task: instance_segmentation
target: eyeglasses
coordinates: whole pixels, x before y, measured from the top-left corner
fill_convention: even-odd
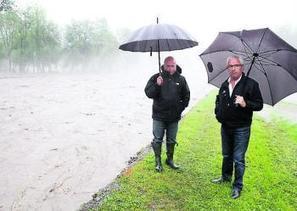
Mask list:
[[[228,65],[228,69],[229,67],[230,69],[234,67],[237,68],[244,66],[241,64],[235,64],[233,65]]]

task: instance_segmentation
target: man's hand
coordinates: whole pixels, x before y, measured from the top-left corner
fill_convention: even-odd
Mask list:
[[[157,85],[161,86],[163,83],[163,78],[160,76],[158,76],[157,81]]]
[[[239,104],[242,108],[246,107],[246,103],[243,97],[238,95],[234,95],[236,96],[235,100],[235,104]]]

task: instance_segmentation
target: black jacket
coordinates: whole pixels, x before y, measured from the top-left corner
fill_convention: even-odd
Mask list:
[[[166,121],[171,122],[180,120],[182,111],[187,107],[190,99],[190,91],[185,78],[178,73],[177,71],[172,75],[165,71],[161,73],[164,82],[161,86],[157,85],[156,80],[159,75],[159,73],[152,76],[147,83],[145,88],[145,92],[148,97],[153,99],[152,114],[152,118],[156,120],[162,121]]]
[[[247,77],[243,74],[241,79],[235,86],[231,96],[231,98],[229,94],[229,89],[228,87],[229,83],[227,80],[222,84],[218,94],[216,100],[215,112],[217,120],[224,126],[232,128],[243,127],[250,126],[252,122],[253,111],[260,111],[263,107],[263,101],[261,93],[259,87],[258,83],[254,80]],[[235,99],[235,95],[239,95],[243,97],[246,103],[245,109],[238,105],[234,105]]]

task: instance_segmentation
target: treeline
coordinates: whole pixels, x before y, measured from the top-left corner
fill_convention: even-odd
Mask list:
[[[107,21],[103,19],[96,21],[75,21],[61,28],[56,24],[47,19],[45,11],[37,6],[29,7],[25,9],[18,9],[13,0],[2,0],[0,7],[0,71],[13,72],[47,72],[67,69],[71,71],[94,68],[89,66],[95,63],[99,64],[113,57],[117,54],[119,44],[118,39],[111,31],[108,26]]]

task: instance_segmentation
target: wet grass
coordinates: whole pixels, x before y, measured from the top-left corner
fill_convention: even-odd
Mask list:
[[[164,164],[164,172],[156,173],[154,169],[154,157],[151,151],[145,158],[128,170],[116,181],[119,187],[106,197],[101,206],[93,210],[219,210],[297,210],[297,125],[281,120],[266,122],[256,116],[253,122],[251,139],[247,155],[247,167],[244,179],[245,185],[240,198],[236,200],[230,199],[231,184],[217,185],[213,184],[209,181],[220,174],[221,161],[220,126],[213,116],[214,94],[211,94],[190,111],[181,122],[178,136],[179,144],[176,150],[175,162],[183,167],[180,171],[173,171]],[[165,152],[163,148],[163,162],[165,159]]]

